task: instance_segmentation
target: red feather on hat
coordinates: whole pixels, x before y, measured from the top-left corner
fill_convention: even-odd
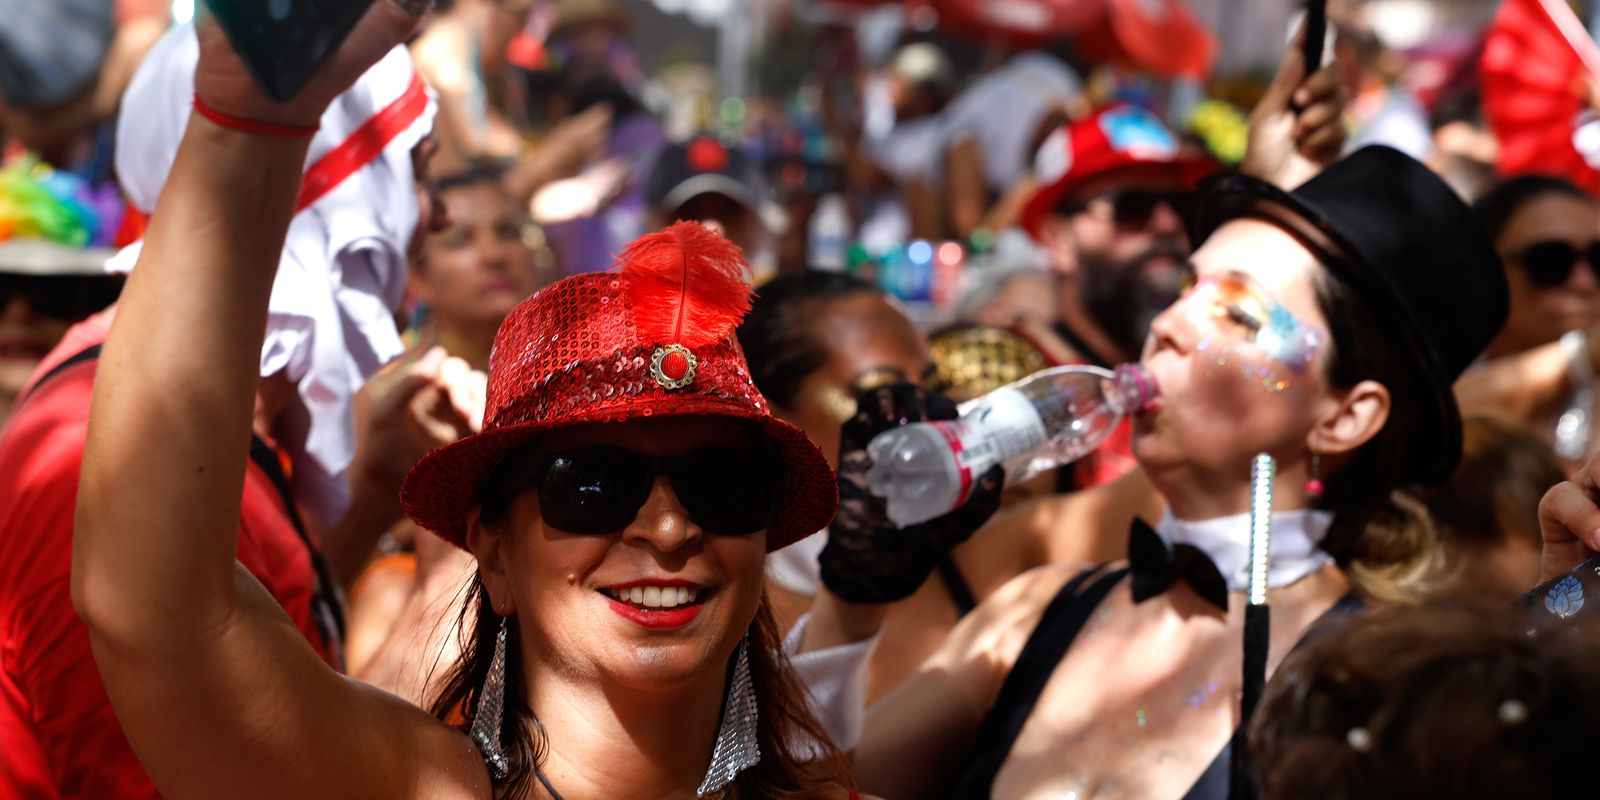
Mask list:
[[[709,345],[727,337],[750,309],[751,289],[745,278],[746,266],[738,247],[698,222],[684,221],[635,240],[621,253],[622,274],[629,279],[625,293],[636,327],[643,339],[663,344],[681,344],[692,349]]]

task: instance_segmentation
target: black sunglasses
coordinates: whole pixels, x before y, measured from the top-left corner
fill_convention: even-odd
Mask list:
[[[1159,206],[1166,205],[1173,209],[1181,219],[1187,220],[1193,207],[1194,193],[1185,191],[1159,191],[1135,189],[1104,192],[1073,204],[1068,210],[1072,213],[1083,212],[1100,203],[1108,203],[1112,218],[1117,227],[1124,230],[1139,230],[1148,225]]]
[[[533,457],[530,479],[537,485],[541,516],[547,524],[561,531],[582,534],[618,533],[632,523],[650,494],[657,477],[665,474],[689,519],[709,534],[748,535],[767,528],[772,521],[783,473],[782,464],[764,451],[728,446],[712,446],[666,456],[647,455],[612,446],[593,446]]]
[[[0,273],[0,310],[8,305],[14,297],[20,297],[25,304],[36,313],[56,319],[74,321],[106,308],[117,299],[123,282],[121,276],[43,276]]]
[[[1540,287],[1551,288],[1563,285],[1570,279],[1579,258],[1583,259],[1596,276],[1600,279],[1600,241],[1592,241],[1581,250],[1564,241],[1542,241],[1528,246],[1512,258],[1520,264],[1531,282]]]

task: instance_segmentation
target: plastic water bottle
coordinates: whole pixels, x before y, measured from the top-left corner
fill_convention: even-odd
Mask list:
[[[963,404],[957,420],[918,423],[888,430],[875,437],[867,446],[872,465],[868,473],[869,491],[887,499],[888,518],[900,528],[935,518],[965,503],[977,478],[995,464],[1004,466],[1008,483],[1021,482],[1045,470],[1077,460],[1095,449],[1109,436],[1123,417],[1144,410],[1158,394],[1154,381],[1139,365],[1127,364],[1113,371],[1091,366],[1064,366],[1044,370]]]
[[[851,222],[845,198],[838,194],[827,194],[821,198],[811,219],[808,234],[808,255],[811,267],[819,270],[840,271],[845,269],[849,246]]]

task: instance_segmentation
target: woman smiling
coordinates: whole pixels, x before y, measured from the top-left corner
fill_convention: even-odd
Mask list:
[[[312,122],[355,76],[416,29],[417,19],[394,3],[379,1],[298,99],[284,105],[263,99],[220,30],[202,17],[195,89],[211,116],[192,118],[104,353],[92,414],[76,528],[73,592],[119,720],[157,787],[167,797],[591,798],[852,797],[843,760],[821,734],[799,696],[763,602],[765,554],[823,527],[834,514],[838,489],[824,456],[801,431],[774,418],[751,382],[733,331],[750,298],[737,249],[697,224],[682,224],[634,243],[619,259],[620,271],[582,275],[553,285],[516,308],[495,338],[483,432],[430,454],[408,477],[401,500],[414,521],[477,556],[467,643],[432,714],[339,675],[324,665],[258,584],[232,562],[258,354],[277,257],[292,211]]]

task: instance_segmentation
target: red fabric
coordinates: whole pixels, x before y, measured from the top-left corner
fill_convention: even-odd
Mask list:
[[[73,514],[95,363],[86,361],[55,376],[17,408],[0,439],[0,755],[0,798],[144,798],[157,796],[119,729],[92,658],[86,630],[72,610],[69,587]],[[267,477],[252,464],[246,475],[238,544],[238,558],[268,589],[325,659],[329,657],[310,613],[314,580],[309,558]],[[74,328],[47,358],[38,374],[104,338],[108,316],[100,315]]]
[[[335,148],[327,152],[305,171],[296,208],[297,212],[312,205],[360,169],[378,158],[392,140],[411,126],[427,109],[426,86],[414,73],[407,90],[387,106],[369,119]]]
[[[1486,35],[1480,66],[1484,111],[1501,146],[1499,170],[1508,175],[1530,172],[1559,175],[1594,193],[1600,190],[1600,172],[1589,166],[1572,142],[1578,116],[1585,108],[1585,83],[1592,72],[1600,72],[1600,51],[1584,31],[1581,23],[1565,3],[1540,0],[1508,0],[1501,7]]]
[[[681,222],[635,241],[619,258],[620,272],[577,274],[546,287],[519,305],[502,323],[491,350],[483,432],[431,452],[410,471],[401,490],[401,505],[413,521],[459,547],[465,547],[466,516],[487,476],[506,454],[542,431],[562,426],[672,415],[724,416],[755,421],[787,468],[774,524],[767,530],[767,550],[779,549],[828,525],[837,510],[837,480],[820,450],[801,430],[777,418],[756,389],[734,330],[750,300],[737,250],[696,222]],[[688,350],[683,378],[675,381],[662,370],[667,354]]]
[[[1114,173],[1143,174],[1168,182],[1175,188],[1192,189],[1204,178],[1220,169],[1220,165],[1208,156],[1185,149],[1179,139],[1156,115],[1136,105],[1117,103],[1096,109],[1090,116],[1058,127],[1041,144],[1035,156],[1034,176],[1040,184],[1024,203],[1020,218],[1023,228],[1039,240],[1044,219],[1055,212],[1056,205],[1089,181]]]

